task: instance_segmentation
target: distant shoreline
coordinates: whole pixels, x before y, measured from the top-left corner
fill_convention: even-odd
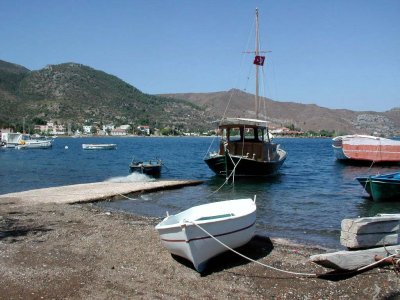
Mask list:
[[[88,135],[80,136],[76,136],[58,135],[60,136],[55,136],[55,138],[216,138],[220,136],[187,136],[183,135],[177,136],[158,136],[154,135],[146,136],[135,135],[115,136],[98,136]],[[313,137],[309,136],[274,136],[274,138],[291,139],[291,138],[312,139],[330,139],[333,137],[327,137],[317,136]]]

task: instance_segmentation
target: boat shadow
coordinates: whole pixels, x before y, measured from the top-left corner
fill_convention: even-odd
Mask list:
[[[210,275],[214,273],[224,271],[231,268],[247,264],[252,262],[231,251],[227,251],[210,259],[207,263],[206,267],[204,271],[200,273],[202,277]],[[268,237],[259,235],[255,235],[248,243],[234,250],[252,259],[257,260],[266,256],[270,254],[274,247],[272,241]],[[178,262],[194,270],[194,268],[191,262],[183,258],[178,256],[172,255],[173,258]]]

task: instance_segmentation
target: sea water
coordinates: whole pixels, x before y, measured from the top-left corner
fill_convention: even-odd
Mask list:
[[[359,183],[355,180],[356,176],[399,171],[400,166],[355,166],[345,165],[335,160],[330,139],[309,139],[297,138],[275,139],[288,154],[287,159],[280,170],[278,175],[270,178],[236,178],[234,183],[224,184],[226,179],[215,176],[203,161],[204,157],[209,150],[216,150],[218,141],[213,138],[185,137],[151,138],[146,137],[124,138],[59,138],[55,139],[52,149],[32,149],[26,150],[0,149],[0,194],[22,191],[38,188],[103,181],[151,181],[156,179],[140,174],[129,174],[129,164],[132,159],[146,160],[160,158],[164,163],[160,179],[186,179],[203,180],[203,184],[179,189],[139,195],[134,198],[96,204],[108,209],[163,218],[167,212],[174,214],[193,206],[215,201],[253,197],[256,195],[257,211],[257,232],[271,237],[284,238],[303,243],[337,249],[341,248],[339,240],[341,219],[348,218],[372,216],[378,213],[398,213],[400,209],[400,202],[372,202]],[[82,150],[83,143],[117,143],[117,150]]]

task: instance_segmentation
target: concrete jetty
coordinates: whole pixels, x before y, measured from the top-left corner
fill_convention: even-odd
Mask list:
[[[123,196],[134,193],[147,192],[179,188],[186,186],[197,185],[203,183],[203,181],[193,180],[158,180],[160,181],[140,182],[101,182],[71,185],[38,189],[0,195],[0,203],[11,203],[15,205],[32,205],[44,203],[64,203],[69,204],[87,202],[92,202],[107,199],[120,197],[122,200]]]

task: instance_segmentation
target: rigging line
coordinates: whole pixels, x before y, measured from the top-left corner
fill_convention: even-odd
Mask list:
[[[219,134],[215,135],[214,136],[207,151],[206,152],[203,158],[203,160],[206,158],[207,154],[211,153],[210,152],[210,150],[215,140],[218,136]]]
[[[263,101],[263,111],[265,120],[267,120],[267,116],[266,101],[265,83],[265,71],[264,67],[261,68],[262,74],[261,78],[262,82],[262,92],[264,100]],[[268,82],[267,80],[266,82]]]
[[[278,97],[279,93],[278,89],[277,84],[276,74],[275,67],[272,57],[269,57],[268,63],[269,62],[271,67],[272,68],[270,68],[272,72],[272,80],[274,88],[275,91],[273,93],[272,87],[270,88],[271,98],[271,99],[276,98]]]
[[[245,55],[242,52],[241,58],[238,75],[237,78],[236,82],[234,85],[234,87],[238,88],[239,84],[240,78],[242,78],[242,73],[244,62]],[[248,49],[250,42],[252,34],[254,30],[255,19],[254,18],[248,37],[246,44],[244,49]],[[222,119],[224,119],[226,115],[227,111],[233,97],[234,91],[231,91],[229,99],[224,111]]]

